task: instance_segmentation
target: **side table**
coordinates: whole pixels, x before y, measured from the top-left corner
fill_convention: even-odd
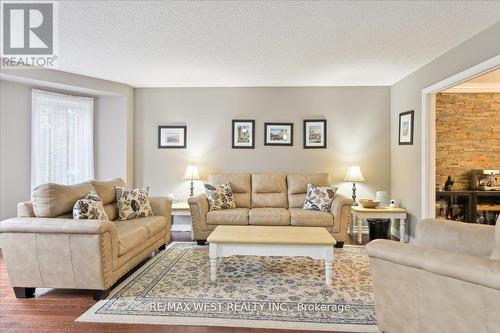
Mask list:
[[[172,223],[174,222],[175,216],[190,216],[190,208],[187,202],[175,202],[177,203],[172,203],[171,216],[172,214]],[[194,233],[193,235],[192,225],[191,227],[191,239],[194,239]]]
[[[402,208],[393,208],[380,206],[375,208],[365,208],[361,206],[352,206],[351,209],[353,216],[355,216],[357,225],[357,240],[358,244],[362,244],[362,219],[373,218],[392,218],[400,220],[400,242],[405,242],[406,233],[405,231],[406,227],[405,224],[407,215],[407,211]]]

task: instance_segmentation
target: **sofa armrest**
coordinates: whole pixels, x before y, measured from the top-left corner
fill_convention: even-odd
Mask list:
[[[187,201],[190,207],[194,237],[196,240],[201,239],[197,237],[199,236],[206,227],[206,216],[209,210],[208,200],[206,194],[202,193],[195,196],[189,197]]]
[[[336,193],[332,202],[331,212],[334,216],[334,231],[337,224],[339,227],[338,232],[343,236],[347,237],[347,228],[351,221],[351,207],[355,201],[347,197],[340,194]],[[344,241],[345,239],[338,238],[337,241]]]
[[[416,244],[436,249],[476,256],[489,257],[495,247],[495,234],[493,226],[475,224],[461,223],[456,221],[452,221],[440,219],[424,219],[416,225]]]
[[[17,218],[13,218],[0,222],[0,233],[39,233],[62,234],[102,234],[108,232],[116,235],[116,227],[113,222],[109,221],[91,220],[80,220],[56,218],[41,218],[19,217]]]
[[[170,229],[171,223],[171,216],[172,202],[170,198],[166,197],[149,197],[149,201],[152,208],[155,216],[164,216],[166,219],[168,224],[168,228]]]
[[[406,244],[392,241],[379,239],[371,242],[366,245],[367,252],[370,258],[375,258],[401,265],[424,270],[428,272],[460,280],[495,289],[500,290],[500,261],[486,258],[451,252],[434,249],[422,246]]]
[[[34,211],[33,209],[33,205],[31,201],[27,201],[25,202],[21,202],[17,204],[17,217],[35,217]]]

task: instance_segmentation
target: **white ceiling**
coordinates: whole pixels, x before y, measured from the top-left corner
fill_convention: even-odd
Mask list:
[[[292,1],[192,1],[60,1],[59,6],[59,70],[130,84],[137,87],[287,86],[324,86],[391,85],[475,34],[500,20],[500,1]]]

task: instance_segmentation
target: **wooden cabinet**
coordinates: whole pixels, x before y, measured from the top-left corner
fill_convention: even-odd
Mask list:
[[[488,224],[494,225],[500,213],[500,191],[436,191],[436,217],[465,222]]]

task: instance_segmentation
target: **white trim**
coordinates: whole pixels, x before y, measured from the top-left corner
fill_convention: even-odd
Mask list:
[[[435,112],[433,103],[431,103],[434,94],[449,88],[470,79],[500,67],[500,54],[477,65],[471,67],[446,79],[436,83],[423,89],[421,99],[422,141],[421,156],[422,160],[421,167],[422,172],[421,185],[422,189],[421,193],[421,219],[425,218],[434,217],[435,213],[434,205],[435,199]]]

